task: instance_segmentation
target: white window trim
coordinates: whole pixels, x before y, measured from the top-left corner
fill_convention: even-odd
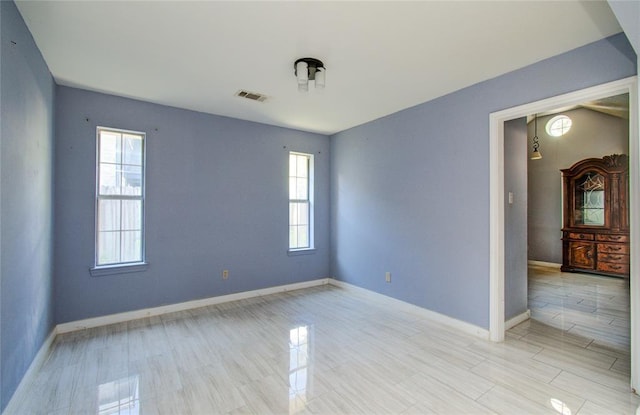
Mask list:
[[[147,262],[138,262],[134,263],[125,263],[113,265],[94,266],[89,269],[91,276],[95,277],[118,274],[139,272],[146,271],[149,265]]]
[[[308,165],[308,192],[309,214],[309,246],[302,248],[288,248],[287,253],[290,256],[305,255],[315,253],[315,243],[314,230],[315,226],[314,219],[314,194],[315,182],[314,177],[315,171],[314,158],[314,154],[302,152],[291,151],[287,153],[287,165],[289,165],[290,155],[299,155],[308,157],[309,162]],[[289,212],[291,202],[295,202],[298,200],[288,198],[288,210]],[[287,181],[287,194],[289,195],[290,190],[288,187],[288,179]],[[286,177],[290,177],[290,172],[288,172]],[[288,230],[290,227],[290,222],[288,221]]]
[[[94,257],[93,266],[89,268],[91,276],[99,276],[146,271],[148,264],[146,260],[146,240],[145,233],[146,211],[146,147],[147,135],[145,132],[111,127],[96,126],[96,154],[95,163],[96,167],[95,186],[94,219]],[[142,187],[140,197],[133,197],[129,196],[121,197],[108,196],[105,198],[114,199],[130,199],[141,200],[142,204],[141,233],[141,261],[137,261],[98,265],[98,206],[101,198],[99,194],[100,156],[99,135],[101,130],[108,131],[112,131],[124,134],[142,135]]]

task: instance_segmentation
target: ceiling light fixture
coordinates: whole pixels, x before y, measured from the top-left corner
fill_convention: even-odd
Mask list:
[[[298,91],[307,93],[309,81],[314,81],[315,87],[317,89],[323,89],[325,86],[325,74],[326,70],[322,61],[314,58],[302,58],[295,61],[294,66],[294,73],[297,79],[298,87]]]
[[[531,160],[535,160],[542,159],[542,155],[539,150],[539,140],[537,134],[537,114],[535,114],[534,122],[534,126],[535,134],[533,138],[533,152],[531,156]]]

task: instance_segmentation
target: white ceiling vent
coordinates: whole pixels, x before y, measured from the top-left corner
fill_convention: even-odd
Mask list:
[[[244,90],[239,90],[235,95],[239,97],[240,97],[260,102],[264,102],[267,98],[267,96],[262,94],[251,92]]]

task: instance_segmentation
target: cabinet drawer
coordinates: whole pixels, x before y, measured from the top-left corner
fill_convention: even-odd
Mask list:
[[[629,274],[629,264],[623,264],[604,262],[599,262],[597,266],[597,270],[601,271],[622,274]]]
[[[597,244],[597,249],[599,253],[604,253],[625,254],[629,254],[629,245],[619,244]]]
[[[628,264],[629,262],[629,255],[624,254],[620,254],[606,253],[599,252],[598,255],[598,262],[606,262],[624,264]]]
[[[570,232],[568,233],[568,237],[569,239],[586,240],[594,240],[594,234],[584,233],[579,233]]]
[[[628,236],[626,235],[616,235],[602,234],[598,234],[596,237],[597,241],[610,242],[628,242]]]

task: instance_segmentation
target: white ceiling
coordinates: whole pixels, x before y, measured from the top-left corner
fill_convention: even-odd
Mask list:
[[[619,32],[621,27],[605,1],[525,1],[330,2],[322,1],[275,2],[99,1],[18,1],[17,5],[36,41],[57,83],[193,110],[308,131],[331,134],[418,104]],[[293,72],[293,61],[306,56],[322,59],[327,69],[325,90],[299,94]],[[240,88],[267,95],[269,99],[263,104],[233,96]]]

